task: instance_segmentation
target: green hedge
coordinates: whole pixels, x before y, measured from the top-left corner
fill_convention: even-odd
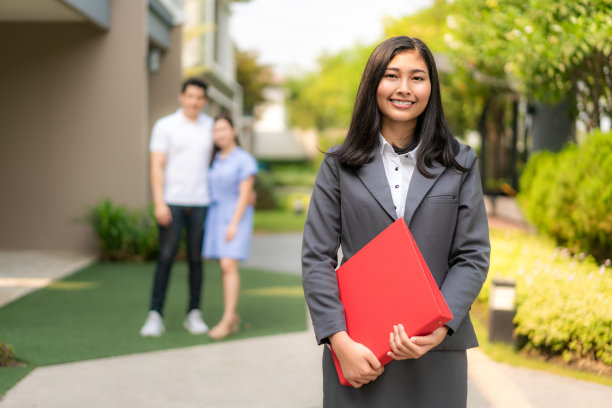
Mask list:
[[[488,301],[490,281],[495,277],[506,277],[515,279],[517,294],[516,333],[520,338],[519,346],[540,350],[545,354],[562,355],[566,362],[586,358],[612,365],[612,270],[609,264],[600,266],[589,256],[571,255],[567,249],[555,248],[554,242],[546,237],[517,231],[491,230],[492,253],[489,276],[478,298],[483,304]]]
[[[560,153],[538,152],[530,158],[520,180],[520,190],[518,201],[527,219],[541,232],[551,236],[560,244],[567,247],[573,253],[586,252],[601,261],[612,257],[612,133],[595,132],[587,137],[583,144],[566,146]]]
[[[257,176],[254,188],[257,196],[255,206],[256,210],[269,210],[276,209],[278,206],[277,198],[274,190],[275,188],[274,178],[270,171],[266,170],[260,170]]]
[[[143,261],[156,259],[159,251],[158,230],[153,214],[153,206],[136,210],[129,210],[125,206],[115,205],[110,199],[103,199],[97,204],[90,208],[84,219],[91,225],[98,237],[99,241],[102,260],[111,261],[119,261],[134,260]]]

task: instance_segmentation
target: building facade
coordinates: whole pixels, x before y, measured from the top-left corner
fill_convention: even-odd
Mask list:
[[[129,207],[145,206],[149,201],[148,144],[151,127],[156,119],[177,109],[176,99],[181,80],[182,2],[169,0],[139,0],[121,1],[99,0],[2,0],[0,4],[0,87],[2,94],[0,101],[0,185],[2,189],[0,204],[0,249],[49,249],[93,250],[98,242],[89,226],[80,220],[89,208],[105,197]]]
[[[235,50],[230,35],[230,29],[231,3],[246,0],[184,0],[185,20],[184,27],[182,59],[184,77],[201,77],[208,85],[208,96],[211,102],[207,108],[208,113],[214,116],[222,111],[229,112],[233,117],[236,125],[240,126],[243,104],[243,91],[236,79],[236,73]]]

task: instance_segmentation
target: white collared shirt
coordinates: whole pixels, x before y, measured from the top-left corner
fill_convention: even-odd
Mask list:
[[[189,120],[180,109],[174,113],[159,119],[154,125],[150,142],[150,151],[167,153],[164,173],[164,199],[166,203],[171,205],[200,206],[208,205],[210,201],[207,176],[213,147],[213,138],[212,133],[214,120],[201,112],[196,121]]]
[[[392,147],[386,140],[380,132],[379,134],[381,148],[380,152],[382,157],[384,169],[390,189],[397,217],[399,218],[404,216],[405,206],[409,186],[416,164],[416,154],[418,147],[408,153],[402,154],[397,154]]]

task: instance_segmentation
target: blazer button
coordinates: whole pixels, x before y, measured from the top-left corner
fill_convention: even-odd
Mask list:
[[[396,166],[395,171],[398,171],[400,169],[397,167]]]
[[[398,187],[399,189],[399,185],[395,185],[396,190]]]

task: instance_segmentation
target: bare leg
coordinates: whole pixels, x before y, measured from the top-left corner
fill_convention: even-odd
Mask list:
[[[239,319],[236,310],[239,298],[240,282],[239,268],[238,270],[239,261],[234,259],[227,258],[223,258],[219,261],[222,272],[222,278],[224,301],[224,313],[220,322],[210,331],[209,336],[213,338],[223,338],[238,330]]]

